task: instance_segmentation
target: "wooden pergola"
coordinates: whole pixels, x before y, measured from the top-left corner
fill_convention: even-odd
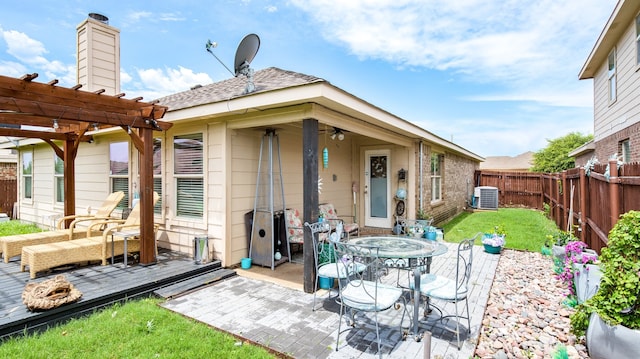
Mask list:
[[[142,98],[124,99],[124,93],[113,96],[103,94],[105,90],[99,90],[94,92],[80,91],[81,85],[68,88],[56,86],[59,80],[54,80],[48,83],[37,83],[32,81],[39,75],[35,73],[18,78],[0,76],[0,136],[41,139],[52,147],[56,154],[64,163],[64,215],[72,215],[75,211],[75,160],[80,143],[94,140],[86,132],[105,128],[120,127],[127,132],[140,155],[140,189],[141,223],[140,234],[141,240],[140,261],[142,265],[156,263],[154,229],[153,196],[153,131],[164,131],[170,128],[172,124],[158,121],[167,112],[167,107],[145,102],[141,102]],[[53,141],[63,141],[61,147]]]

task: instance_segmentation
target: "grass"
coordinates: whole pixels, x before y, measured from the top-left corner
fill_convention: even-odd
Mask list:
[[[34,224],[29,224],[13,220],[4,222],[0,222],[0,236],[4,236],[18,234],[24,234],[36,232],[40,232],[42,230]]]
[[[444,226],[445,239],[449,242],[458,242],[465,238],[469,238],[473,236],[478,232],[489,233],[493,232],[495,226],[502,225],[506,231],[506,248],[530,251],[540,251],[546,239],[546,235],[554,232],[557,228],[554,222],[545,217],[543,212],[531,209],[515,208],[501,208],[496,211],[481,211],[472,213],[464,212],[446,224]]]
[[[148,298],[128,302],[97,311],[91,315],[80,319],[74,319],[66,323],[49,329],[42,333],[12,338],[0,344],[0,358],[40,358],[44,357],[57,358],[274,358],[275,356],[262,347],[243,342],[228,334],[158,306],[163,300],[155,298]],[[42,231],[37,226],[16,221],[0,222],[0,236],[15,234],[22,234]]]
[[[162,300],[153,297],[111,306],[82,319],[74,319],[62,325],[51,328],[42,333],[8,340],[0,345],[0,358],[40,358],[44,357],[55,358],[274,358],[275,356],[263,348],[243,342],[228,334],[212,329],[206,325],[184,317],[158,306]]]

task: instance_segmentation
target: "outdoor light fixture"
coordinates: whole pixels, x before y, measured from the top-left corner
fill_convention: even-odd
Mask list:
[[[99,130],[99,126],[98,123],[93,123],[93,129],[94,131],[98,131]]]
[[[344,134],[341,129],[337,128],[334,127],[334,133],[329,137],[333,140],[337,139],[336,138],[340,141],[344,140]]]
[[[60,127],[59,126],[57,119],[53,119],[53,129],[56,130]]]
[[[132,132],[131,126],[128,126],[127,130],[128,134],[131,134]]]

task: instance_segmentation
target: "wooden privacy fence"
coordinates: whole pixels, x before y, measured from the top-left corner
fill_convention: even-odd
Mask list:
[[[476,171],[476,185],[497,187],[499,192],[499,202],[501,206],[524,206],[530,208],[545,209],[561,230],[570,230],[591,248],[598,252],[607,245],[609,232],[621,215],[631,210],[640,210],[640,163],[623,164],[619,169],[616,161],[612,160],[607,164],[596,164],[588,171],[583,168],[577,168],[551,174],[518,172],[498,172]]]
[[[13,218],[13,212],[14,204],[17,200],[17,180],[0,180],[0,213],[6,213],[9,218]]]

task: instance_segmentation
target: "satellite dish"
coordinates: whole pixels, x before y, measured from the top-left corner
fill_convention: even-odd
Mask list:
[[[236,78],[239,74],[247,75],[244,72],[249,66],[251,62],[255,56],[258,50],[260,45],[260,41],[259,37],[255,34],[249,34],[243,38],[238,47],[236,52],[234,66],[235,74]]]
[[[259,37],[255,34],[249,34],[243,38],[238,47],[236,52],[234,64],[235,75],[236,77],[240,74],[247,76],[247,83],[244,94],[253,92],[255,89],[253,78],[254,71],[250,68],[250,64],[259,49],[260,43]]]
[[[255,34],[249,34],[242,39],[236,51],[234,66],[235,74],[215,55],[211,49],[217,47],[217,43],[210,40],[207,41],[206,46],[206,50],[218,60],[232,75],[236,77],[241,74],[247,76],[247,83],[244,94],[246,94],[254,91],[255,87],[253,81],[254,70],[249,67],[259,48],[260,44],[260,38]]]

